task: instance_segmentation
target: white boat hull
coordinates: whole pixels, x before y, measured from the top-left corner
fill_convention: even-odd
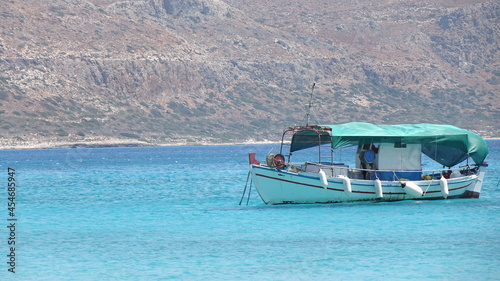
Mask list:
[[[298,204],[346,202],[361,201],[375,201],[379,200],[388,201],[427,199],[461,198],[465,196],[472,191],[480,193],[480,186],[478,189],[478,175],[473,175],[460,177],[447,180],[447,192],[443,194],[441,180],[432,180],[412,181],[412,186],[419,186],[423,192],[421,196],[416,196],[414,192],[406,192],[400,181],[381,181],[377,183],[373,180],[350,179],[350,192],[346,192],[346,179],[341,177],[326,177],[326,184],[319,174],[303,172],[296,173],[280,170],[258,165],[251,165],[250,169],[253,182],[255,187],[263,201],[267,204]],[[380,195],[380,182],[382,191]]]

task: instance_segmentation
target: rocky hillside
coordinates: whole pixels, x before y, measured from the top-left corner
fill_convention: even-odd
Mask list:
[[[450,124],[473,130],[486,137],[499,137],[500,103],[499,26],[500,2],[471,0],[399,1],[341,0],[332,2],[316,0],[140,0],[128,1],[106,0],[5,0],[0,3],[0,137],[3,146],[52,141],[85,142],[113,139],[124,142],[173,143],[231,142],[276,140],[284,126],[303,124],[311,86],[315,81],[312,121],[322,123],[364,121],[387,124],[425,122]]]

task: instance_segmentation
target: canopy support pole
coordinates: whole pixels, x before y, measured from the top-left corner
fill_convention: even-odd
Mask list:
[[[309,102],[308,107],[308,109],[306,117],[307,117],[306,126],[309,126],[310,118],[310,113],[312,105],[312,102],[313,94],[315,86],[315,81],[312,86]]]

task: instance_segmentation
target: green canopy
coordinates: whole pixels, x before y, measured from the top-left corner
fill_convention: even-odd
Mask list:
[[[360,144],[381,143],[399,143],[404,144],[417,143],[422,144],[422,152],[437,162],[445,166],[451,167],[461,162],[470,156],[477,165],[482,163],[489,153],[486,142],[479,136],[471,132],[451,125],[421,124],[379,125],[360,122],[353,122],[336,125],[320,125],[310,130],[305,130],[295,133],[292,142],[291,151],[294,151],[318,145],[320,143],[331,142],[332,149],[336,149]],[[328,133],[331,139],[326,140]]]

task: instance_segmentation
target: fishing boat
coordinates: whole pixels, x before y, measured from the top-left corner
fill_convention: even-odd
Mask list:
[[[267,204],[300,204],[363,201],[385,201],[462,198],[479,198],[487,164],[484,160],[489,152],[486,142],[475,133],[450,125],[422,124],[378,125],[360,122],[331,125],[309,125],[286,128],[283,132],[279,151],[267,155],[265,161],[258,161],[254,152],[249,154],[250,171],[248,176],[263,201]],[[349,147],[352,152],[351,165],[338,161],[340,151]],[[429,161],[435,164],[434,168],[424,169]]]

